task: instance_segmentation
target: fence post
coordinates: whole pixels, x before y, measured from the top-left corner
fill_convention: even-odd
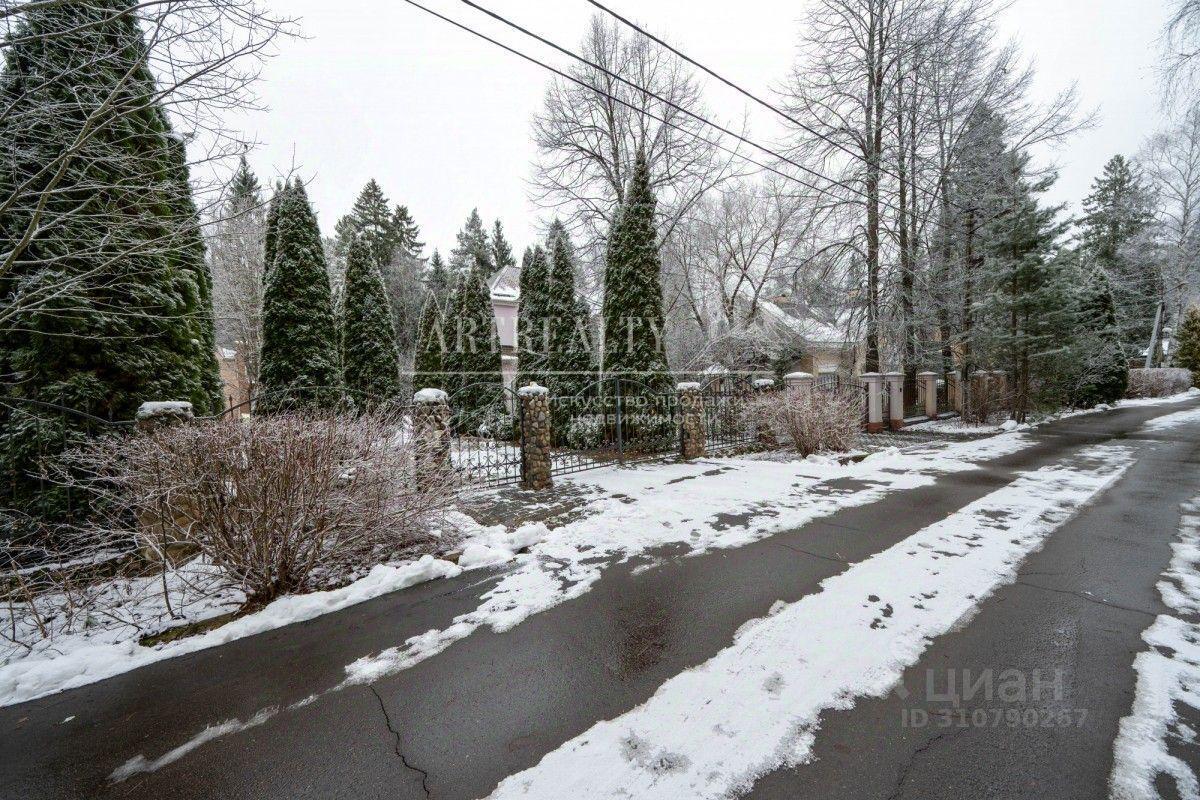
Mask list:
[[[178,501],[171,504],[160,502],[158,511],[144,510],[139,513],[139,557],[146,563],[175,562],[197,551],[194,545],[190,545],[175,534],[177,530],[190,528],[197,518],[194,506]],[[185,401],[143,402],[135,414],[135,426],[139,432],[146,433],[162,428],[190,423],[194,419],[192,403]]]
[[[413,399],[413,435],[416,448],[415,459],[415,470],[417,481],[426,486],[432,485],[444,480],[452,471],[450,448],[450,425],[451,415],[446,392],[436,388],[423,388],[415,393]]]
[[[531,383],[517,390],[521,405],[522,423],[522,436],[521,443],[523,484],[527,489],[542,490],[552,487],[551,466],[551,420],[548,388]]]
[[[883,375],[879,373],[864,373],[860,376],[867,395],[867,433],[879,433],[883,431],[882,408],[882,393]]]
[[[143,402],[135,415],[136,427],[142,431],[148,431],[158,427],[163,427],[188,422],[194,419],[192,403],[185,401],[167,401],[163,402]]]
[[[947,388],[947,400],[948,410],[961,413],[962,411],[962,395],[960,374],[953,370],[946,373],[944,377]]]
[[[886,390],[889,394],[889,418],[887,422],[889,428],[894,431],[901,430],[904,426],[904,375],[900,372],[890,372],[885,374]]]
[[[917,374],[919,385],[923,387],[924,397],[924,408],[926,416],[931,420],[936,420],[938,416],[937,373],[930,371],[924,371]]]
[[[811,393],[813,386],[813,374],[805,372],[793,372],[784,376],[785,386],[787,391],[792,392],[797,391],[802,392]]]
[[[681,455],[685,460],[706,456],[706,420],[700,384],[695,382],[682,382],[677,384],[677,389],[681,420]]]
[[[763,448],[774,449],[779,445],[773,428],[768,421],[765,425],[760,419],[756,431],[758,444]],[[775,389],[775,380],[771,378],[760,378],[754,380],[752,386],[756,395],[763,396]]]

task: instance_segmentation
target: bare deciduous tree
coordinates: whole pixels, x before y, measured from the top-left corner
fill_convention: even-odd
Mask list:
[[[623,33],[623,28],[593,15],[581,47],[581,56],[601,68],[577,64],[568,71],[579,83],[556,77],[548,86],[542,110],[533,117],[533,137],[539,152],[532,179],[534,200],[544,207],[553,209],[573,234],[585,262],[598,263],[612,217],[622,203],[637,151],[644,150],[651,173],[651,185],[657,197],[660,239],[665,241],[688,209],[710,188],[724,180],[732,164],[719,158],[721,134],[680,109],[705,117],[701,86],[683,61],[652,41]],[[596,293],[599,275],[593,274],[589,292]]]

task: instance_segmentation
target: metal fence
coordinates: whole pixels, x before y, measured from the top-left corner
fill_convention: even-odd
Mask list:
[[[134,420],[118,420],[92,413],[87,409],[76,409],[63,404],[13,396],[5,392],[0,394],[0,445],[6,452],[9,469],[6,478],[8,490],[4,495],[5,505],[58,522],[72,523],[79,514],[87,514],[87,497],[79,497],[65,475],[55,473],[67,468],[58,462],[61,454],[95,436],[130,431],[135,424]]]
[[[593,382],[575,395],[550,397],[552,424],[551,474],[569,474],[615,464],[623,464],[679,452],[678,398],[675,392],[636,378],[612,377]]]
[[[523,477],[521,405],[512,390],[494,383],[477,383],[461,387],[449,399],[451,413],[450,434],[450,453],[451,465],[460,485],[492,487],[518,483]],[[464,402],[469,395],[474,401],[469,405]],[[483,393],[483,403],[479,402],[481,389]]]
[[[701,396],[704,409],[706,429],[706,451],[717,451],[747,447],[753,445],[758,441],[755,426],[746,420],[744,412],[745,404],[750,395],[748,389],[739,387],[725,389],[716,387],[703,390]]]

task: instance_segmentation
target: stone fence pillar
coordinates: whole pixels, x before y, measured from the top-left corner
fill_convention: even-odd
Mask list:
[[[889,399],[889,417],[887,421],[888,427],[893,431],[902,429],[904,425],[904,375],[900,372],[889,372],[884,375],[885,383],[885,389],[888,393]]]
[[[529,489],[542,490],[552,486],[551,467],[551,419],[548,388],[531,383],[517,390],[521,405],[522,433],[522,476],[524,486]]]
[[[787,392],[801,392],[810,393],[813,387],[813,374],[805,372],[795,372],[785,375],[784,379]]]
[[[883,430],[882,407],[883,375],[879,373],[864,373],[860,377],[865,388],[867,403],[867,433],[879,433]]]
[[[187,401],[166,401],[162,402],[143,402],[135,415],[135,424],[139,430],[148,431],[161,426],[167,426],[192,421],[194,417],[192,404]]]
[[[927,417],[931,420],[936,420],[938,417],[938,411],[937,373],[930,371],[924,371],[917,374],[917,378],[919,385],[922,389],[924,402],[924,410]]]
[[[684,460],[706,456],[706,440],[707,436],[705,414],[700,384],[693,382],[677,383],[677,389],[681,421],[681,454]]]
[[[442,483],[452,472],[450,452],[450,425],[451,415],[446,392],[433,388],[423,388],[413,395],[413,436],[415,448],[415,470],[417,481],[426,486]]]
[[[177,563],[199,551],[197,547],[180,535],[180,531],[188,531],[197,519],[197,512],[193,504],[178,499],[155,510],[145,509],[138,513],[138,553],[142,561],[155,564],[164,562]],[[158,429],[189,423],[194,419],[192,403],[185,401],[144,402],[136,412],[135,425],[139,432],[150,433]]]
[[[766,406],[760,405],[757,410],[755,422],[757,443],[765,449],[773,449],[778,447],[778,441]],[[756,395],[763,397],[775,390],[776,383],[773,378],[760,378],[753,381],[753,388]]]

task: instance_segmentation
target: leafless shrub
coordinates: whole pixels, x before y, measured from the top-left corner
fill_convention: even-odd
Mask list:
[[[746,401],[743,412],[745,422],[759,430],[767,427],[781,437],[786,437],[802,456],[824,451],[845,452],[854,445],[861,430],[863,415],[863,392],[852,389],[835,389],[811,391],[792,390],[760,394]]]
[[[92,493],[98,512],[87,526],[56,535],[54,547],[47,547],[44,532],[8,543],[0,588],[10,616],[1,636],[21,645],[98,625],[160,628],[171,620],[187,619],[198,608],[254,609],[285,593],[304,592],[346,584],[375,564],[437,549],[451,495],[450,481],[414,481],[414,468],[421,454],[403,411],[358,415],[291,413],[242,421],[222,420],[161,427],[134,435],[98,438],[61,457],[58,476]]]
[[[1129,370],[1129,380],[1126,397],[1131,398],[1144,398],[1165,397],[1184,392],[1193,386],[1193,376],[1191,370],[1179,368],[1139,368]]]

